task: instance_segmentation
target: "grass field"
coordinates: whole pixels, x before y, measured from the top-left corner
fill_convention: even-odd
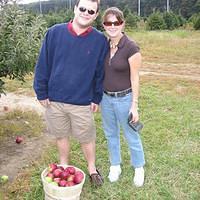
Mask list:
[[[145,125],[141,135],[143,143],[146,158],[145,175],[145,185],[141,188],[137,188],[132,184],[133,174],[133,170],[130,166],[129,152],[125,141],[121,135],[122,145],[122,157],[123,161],[121,179],[116,183],[110,184],[107,177],[109,166],[107,147],[106,141],[102,129],[100,113],[95,114],[97,129],[97,165],[105,178],[105,183],[100,189],[91,188],[88,175],[86,179],[81,196],[81,200],[184,200],[200,200],[200,192],[199,188],[200,184],[200,148],[199,144],[200,140],[200,82],[196,81],[180,79],[176,79],[169,77],[141,76],[141,83],[140,106],[140,116]],[[184,63],[199,66],[196,70],[198,74],[200,70],[200,62],[199,58],[200,52],[200,32],[176,31],[170,32],[134,32],[129,34],[140,44],[146,62],[152,62],[163,63],[173,63],[182,64]],[[56,146],[51,146],[41,155],[41,159],[35,162],[31,167],[24,170],[11,185],[6,185],[7,193],[1,198],[12,200],[40,200],[44,199],[44,194],[40,177],[41,172],[50,162],[58,162]],[[86,172],[86,163],[84,159],[78,143],[73,139],[71,153],[71,163],[81,168]],[[173,44],[177,47],[173,49]]]

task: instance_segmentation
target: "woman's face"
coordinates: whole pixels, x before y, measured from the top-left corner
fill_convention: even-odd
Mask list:
[[[105,21],[103,22],[103,26],[106,32],[110,39],[111,38],[116,38],[120,36],[123,29],[124,23],[125,22],[120,23],[116,17],[115,15],[111,14],[107,16]]]

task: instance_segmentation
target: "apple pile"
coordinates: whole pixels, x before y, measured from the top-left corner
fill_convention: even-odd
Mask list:
[[[48,172],[45,178],[45,179],[47,182],[60,187],[68,187],[76,185],[82,182],[84,175],[81,171],[77,170],[76,169],[76,168],[72,166],[68,166],[65,168],[54,163],[53,163],[49,165]]]

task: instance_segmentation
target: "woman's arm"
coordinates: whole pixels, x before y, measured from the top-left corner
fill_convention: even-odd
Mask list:
[[[131,111],[133,116],[131,120],[135,122],[139,120],[138,106],[139,88],[139,69],[141,66],[142,62],[142,58],[140,53],[139,52],[135,54],[128,59],[130,67],[130,76],[132,92],[133,95],[131,108],[130,109],[130,113]]]

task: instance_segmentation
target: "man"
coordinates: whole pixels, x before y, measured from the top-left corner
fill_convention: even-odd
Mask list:
[[[82,150],[87,161],[88,169],[92,183],[97,186],[103,184],[103,179],[95,165],[95,144],[96,132],[94,124],[94,120],[92,112],[96,112],[102,97],[103,62],[108,48],[105,36],[94,28],[91,25],[98,15],[99,4],[99,0],[77,0],[74,10],[74,19],[70,22],[53,26],[47,32],[43,43],[35,70],[34,87],[38,101],[47,109],[45,114],[49,133],[55,136],[59,153],[60,164],[69,164],[69,153],[70,149],[69,138],[70,134],[80,142]]]

